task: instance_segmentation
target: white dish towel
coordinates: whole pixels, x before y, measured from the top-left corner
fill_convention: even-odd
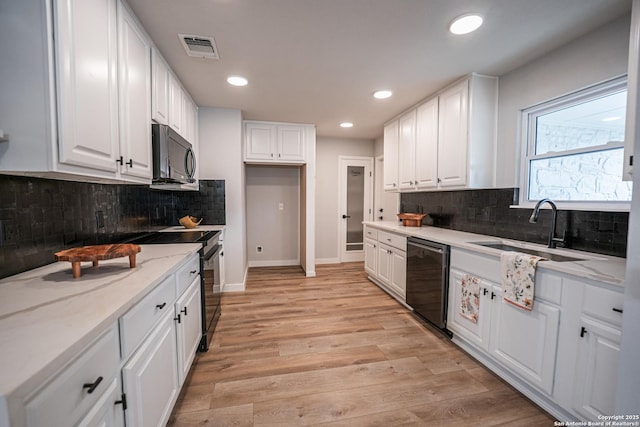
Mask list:
[[[529,311],[533,310],[533,305],[535,285],[535,275],[537,263],[545,258],[522,253],[503,251],[501,255],[502,294],[505,301]]]

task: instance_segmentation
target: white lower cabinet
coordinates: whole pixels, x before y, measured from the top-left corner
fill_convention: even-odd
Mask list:
[[[623,294],[620,290],[601,283],[539,268],[536,277],[533,311],[526,311],[502,300],[500,284],[500,263],[496,257],[452,247],[447,328],[453,333],[454,341],[539,405],[559,419],[598,421],[602,415],[615,414],[614,404],[621,333]],[[478,299],[479,305],[477,323],[461,315],[462,279],[467,274],[477,277],[479,285]]]
[[[384,290],[391,294],[395,298],[404,303],[406,300],[406,237],[388,232],[376,231],[370,227],[365,227],[365,248],[365,269],[369,275],[370,279]]]
[[[179,385],[183,384],[191,366],[202,335],[201,312],[201,298],[200,277],[198,276],[193,281],[182,297],[179,298],[175,305],[175,309],[177,322],[177,341]]]
[[[463,317],[458,309],[461,306],[463,298],[462,287],[462,281],[463,277],[466,273],[458,269],[451,268],[450,273],[449,298],[447,319],[447,328],[456,335],[462,337],[467,341],[477,347],[485,351],[489,351],[489,340],[491,324],[492,308],[491,299],[497,297],[496,290],[498,287],[489,281],[479,278],[479,294],[478,315],[475,322]]]
[[[31,427],[42,426],[52,426],[75,425],[88,414],[108,410],[103,402],[104,396],[118,375],[119,352],[118,333],[115,324],[102,334],[81,352],[79,357],[71,362],[46,385],[31,398],[26,405],[27,425]],[[112,408],[121,415],[123,408]]]
[[[365,243],[364,241],[365,249],[365,256],[364,267],[366,272],[370,275],[377,275],[377,241],[365,237]]]
[[[176,327],[173,319],[175,315],[170,311],[168,311],[149,337],[129,360],[122,369],[123,387],[127,401],[126,424],[130,426],[161,426],[166,424],[179,392],[177,361]]]
[[[190,368],[202,335],[201,298],[199,267],[199,256],[197,252],[179,266],[176,272],[166,278],[144,298],[123,315],[120,323],[123,346],[124,365],[122,369],[123,391],[127,404],[125,415],[127,425],[140,427],[165,425],[170,415],[180,390]]]
[[[555,367],[558,331],[560,318],[560,309],[536,300],[532,311],[527,311],[505,302],[500,298],[495,300],[493,308],[493,320],[489,350],[491,355],[502,364],[515,372],[530,384],[535,386],[550,395],[552,395]]]
[[[118,375],[111,383],[98,401],[83,420],[78,425],[78,427],[124,427],[123,404],[121,397],[121,386]]]
[[[580,319],[582,324],[580,333],[581,337],[577,354],[576,365],[576,382],[574,398],[574,409],[583,416],[591,420],[597,420],[599,416],[615,414],[615,402],[617,371],[620,348],[621,330],[584,317]]]

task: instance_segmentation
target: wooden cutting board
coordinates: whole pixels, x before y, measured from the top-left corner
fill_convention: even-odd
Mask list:
[[[136,254],[141,251],[140,246],[133,244],[112,244],[108,245],[98,245],[73,248],[54,253],[57,261],[68,261],[72,263],[72,268],[73,278],[77,278],[81,276],[81,262],[92,262],[94,267],[98,267],[99,260],[106,260],[123,257],[129,257],[130,268],[135,268],[136,264]]]

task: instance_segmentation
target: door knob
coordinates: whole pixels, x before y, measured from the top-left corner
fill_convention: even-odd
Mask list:
[[[350,218],[350,216],[345,214],[343,214],[342,217],[344,219]]]

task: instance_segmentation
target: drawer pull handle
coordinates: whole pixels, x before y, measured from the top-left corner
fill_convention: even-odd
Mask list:
[[[588,332],[585,327],[581,327],[580,338],[584,337],[585,334],[588,333]]]
[[[483,295],[486,295],[488,293],[488,289],[487,288],[483,288]]]
[[[616,307],[612,308],[612,311],[619,313],[623,313],[623,309],[615,308]]]
[[[176,317],[172,320],[179,322],[177,323],[181,323],[181,315],[179,314],[178,313],[177,317]]]
[[[126,394],[122,394],[121,396],[121,400],[115,401],[114,403],[115,405],[122,404],[123,411],[127,410],[127,405]]]
[[[197,272],[197,270],[192,270],[191,269],[190,274],[196,274]]]
[[[161,310],[162,309],[166,306],[166,302],[165,302],[161,304],[157,304],[156,307],[157,308]]]
[[[491,292],[491,300],[493,300],[496,296],[497,295],[493,292]]]
[[[181,310],[182,314],[183,312],[186,317],[187,315],[187,307],[185,307]]]
[[[104,377],[100,376],[92,383],[87,383],[83,385],[83,389],[87,389],[87,393],[91,394],[91,392],[92,394],[101,382],[102,382],[103,378]]]

